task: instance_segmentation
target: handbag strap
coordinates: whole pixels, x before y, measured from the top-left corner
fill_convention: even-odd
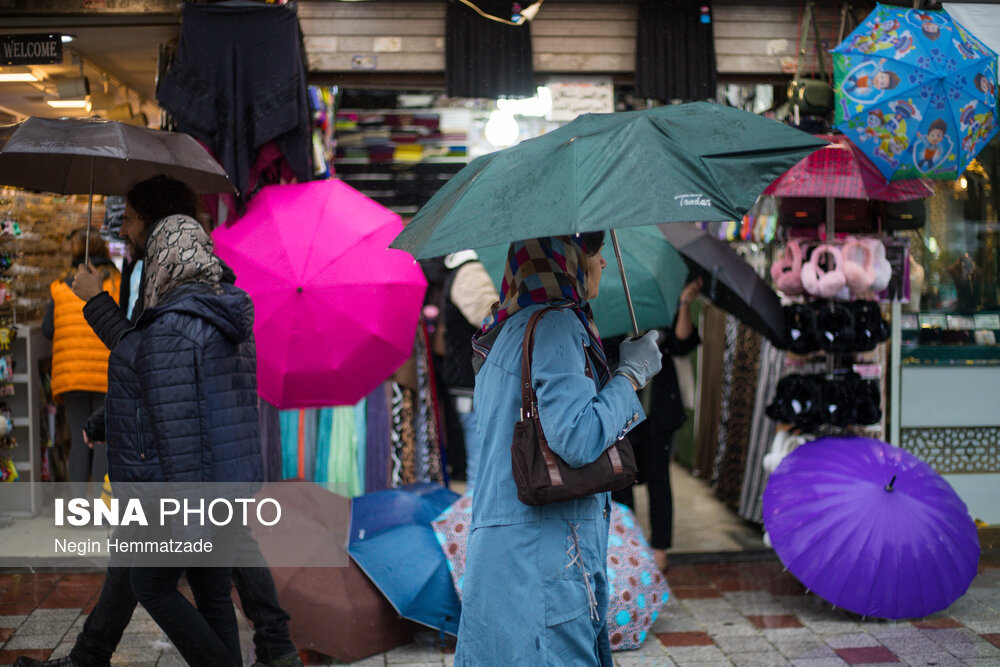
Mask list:
[[[531,362],[535,331],[539,320],[549,311],[558,310],[559,306],[549,306],[532,314],[525,331],[522,347],[521,386],[522,405],[521,410],[521,421],[530,418],[535,420],[540,438],[539,445],[547,466],[552,484],[556,486],[561,485],[562,481],[555,456],[547,444],[537,412],[537,400],[531,379]],[[623,466],[620,455],[616,448],[612,446],[607,450],[614,475],[622,474]],[[589,356],[585,353],[586,365],[585,372],[588,377],[592,378]]]
[[[521,385],[522,406],[521,411],[521,421],[536,414],[536,398],[531,381],[531,361],[535,332],[538,322],[547,312],[560,308],[556,306],[549,306],[536,312],[530,317],[524,336],[522,346]]]

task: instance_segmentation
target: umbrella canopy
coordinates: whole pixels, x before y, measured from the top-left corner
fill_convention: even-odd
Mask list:
[[[836,100],[836,127],[851,138],[871,159],[887,180],[921,177],[955,180],[997,131],[997,55],[945,12],[880,5],[833,51]]]
[[[713,103],[691,103],[631,112],[584,115],[558,129],[498,152],[479,157],[456,174],[424,205],[392,245],[423,259],[469,248],[481,248],[522,239],[668,222],[741,219],[767,184],[826,142],[771,119]]]
[[[410,643],[416,626],[400,617],[363,572],[346,554],[346,549],[350,500],[330,492],[315,484],[280,482],[264,486],[257,496],[279,499],[285,517],[294,517],[299,527],[311,526],[311,531],[298,531],[294,548],[300,555],[302,567],[271,567],[280,605],[290,614],[289,628],[293,642],[300,648],[313,650],[348,663]],[[256,523],[252,530],[266,561],[286,561],[289,549],[287,533],[269,530]],[[343,562],[344,566],[330,567],[332,562]]]
[[[421,484],[367,494],[352,501],[351,539],[348,550],[352,558],[402,617],[457,636],[461,606],[451,579],[446,559],[438,545],[430,521],[460,496],[435,484]]]
[[[965,593],[976,574],[980,552],[976,527],[964,504],[947,482],[925,463],[905,451],[875,439],[828,436],[800,446],[784,458],[770,477],[763,496],[764,523],[777,554],[786,567],[806,586],[831,603],[861,615],[895,619],[925,616],[944,609]]]
[[[236,271],[238,285],[247,291],[254,301],[258,365],[258,391],[263,398],[282,409],[354,404],[391,375],[410,356],[427,281],[418,265],[407,254],[386,248],[403,227],[399,216],[339,180],[325,180],[299,184],[265,186],[251,202],[245,215],[234,225],[213,230],[217,254]]]
[[[638,649],[646,639],[649,628],[659,615],[659,610],[669,597],[669,588],[666,580],[655,564],[652,553],[631,510],[623,505],[612,503],[606,570],[610,589],[608,619],[609,637],[612,651]],[[454,585],[460,598],[464,585],[464,574],[468,528],[471,521],[472,496],[466,493],[432,522],[435,535],[446,557]]]
[[[814,152],[783,174],[765,190],[764,194],[780,197],[824,197],[874,200],[896,202],[929,197],[934,194],[933,186],[927,179],[911,179],[888,182],[862,150],[843,134],[833,135],[817,135],[832,143]]]
[[[639,330],[672,326],[679,298],[688,270],[683,260],[655,226],[620,229],[618,235],[624,265]],[[600,296],[591,303],[598,329],[604,338],[632,332],[620,273],[610,267],[602,272],[600,283]],[[478,251],[480,259],[499,291],[506,264],[507,246],[492,246]]]
[[[162,173],[184,182],[198,194],[235,192],[224,170],[196,140],[187,134],[157,130],[118,122],[95,119],[52,119],[31,117],[15,125],[0,129],[0,142],[7,138],[0,151],[0,184],[40,191],[68,194],[96,193],[110,195],[124,195],[137,183]]]
[[[702,277],[702,293],[716,305],[739,319],[771,340],[779,348],[785,348],[785,333],[784,314],[778,295],[757,274],[754,269],[735,252],[728,244],[714,237],[709,233],[690,224],[660,224],[659,231],[677,250],[685,260],[692,273]]]

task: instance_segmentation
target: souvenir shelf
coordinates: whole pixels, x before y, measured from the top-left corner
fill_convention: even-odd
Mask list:
[[[430,109],[403,109],[381,110],[342,109],[336,112],[334,126],[335,148],[333,166],[337,176],[366,195],[403,216],[413,215],[449,178],[468,162],[468,129],[442,127],[444,114]]]
[[[41,426],[42,413],[40,383],[39,360],[51,355],[51,343],[42,335],[40,326],[17,325],[16,337],[10,345],[9,354],[13,361],[12,392],[0,398],[9,410],[10,428],[4,439],[5,443],[14,445],[0,450],[0,456],[8,457],[12,461],[18,476],[16,481],[4,483],[2,512],[11,515],[32,516],[38,513],[42,506],[42,449]],[[0,354],[7,354],[0,343]]]

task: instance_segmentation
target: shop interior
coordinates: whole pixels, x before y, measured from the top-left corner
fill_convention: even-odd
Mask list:
[[[768,554],[761,528],[761,497],[769,469],[768,454],[792,432],[800,438],[854,431],[904,445],[945,473],[963,496],[976,520],[1000,522],[984,491],[995,482],[1000,429],[980,424],[975,408],[929,419],[925,415],[943,413],[924,403],[938,395],[968,396],[967,386],[987,397],[994,381],[980,373],[998,363],[1000,326],[1000,190],[1000,139],[995,138],[957,182],[936,182],[930,195],[905,211],[872,205],[766,197],[744,220],[711,227],[767,279],[791,238],[813,248],[819,239],[850,234],[879,240],[891,257],[897,289],[881,298],[879,316],[887,336],[868,349],[785,351],[709,303],[700,303],[696,314],[704,343],[685,362],[690,368],[688,419],[674,440],[672,470],[675,534],[671,557],[694,559],[724,551],[736,558]],[[453,174],[475,157],[544,133],[569,119],[551,111],[584,86],[601,109],[623,111],[647,106],[608,77],[548,81],[535,99],[519,100],[448,98],[436,90],[345,87],[327,83],[310,86],[318,175],[330,173],[408,220]],[[64,480],[67,436],[61,412],[47,393],[47,342],[38,331],[50,284],[67,269],[64,238],[87,219],[87,197],[50,195],[6,189],[0,192],[0,411],[6,427],[0,441],[0,471],[32,481]],[[27,115],[91,114],[156,126],[162,114],[151,100],[157,62],[145,49],[143,71],[112,68],[111,56],[79,47],[40,82],[25,82],[39,99],[14,110],[0,87],[0,112],[6,107],[9,121]],[[364,418],[356,407],[307,411],[305,465],[290,454],[301,421],[297,412],[277,414],[273,458],[278,474],[330,482],[347,473],[352,494],[372,490],[359,466],[364,457],[356,429]],[[861,379],[873,401],[863,422],[783,423],[767,415],[783,377],[794,375],[840,380],[848,373]],[[461,491],[461,448],[448,441],[459,436],[422,391],[433,381],[433,334],[440,290],[435,291],[435,265],[424,266],[429,281],[423,343],[418,336],[416,382],[410,409],[426,416],[424,437],[445,443],[439,469],[424,469],[424,475]],[[771,83],[722,83],[717,99],[757,113],[782,117],[785,87]],[[87,106],[66,111],[41,103],[51,87],[59,96],[60,80],[88,79]],[[160,25],[122,32],[138,42],[164,44],[177,27]],[[0,513],[26,517],[47,511],[45,497],[34,495]],[[112,231],[116,207],[102,197],[94,197],[93,217]],[[955,453],[942,442],[977,428],[973,450]],[[95,45],[102,36],[78,29],[77,45]],[[109,235],[111,254],[119,259],[124,249]],[[641,522],[646,497],[640,488],[636,504]],[[354,448],[335,462],[337,447]],[[335,434],[354,433],[338,445]],[[805,125],[802,129],[819,132],[830,128]]]

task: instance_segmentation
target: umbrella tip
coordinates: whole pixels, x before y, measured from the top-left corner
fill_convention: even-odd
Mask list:
[[[303,287],[299,286],[298,286],[296,290],[298,294],[303,292]]]
[[[896,475],[894,475],[891,479],[889,483],[884,487],[887,492],[892,492],[893,490],[893,486],[896,479]]]

